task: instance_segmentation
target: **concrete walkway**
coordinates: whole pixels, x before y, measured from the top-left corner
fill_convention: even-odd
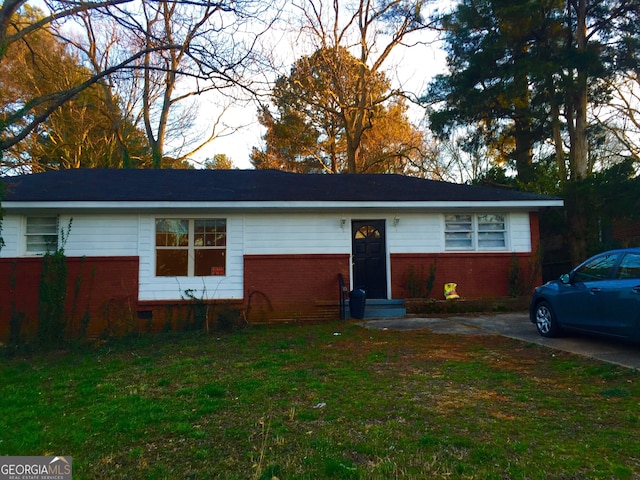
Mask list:
[[[539,335],[535,325],[530,322],[526,312],[513,312],[493,315],[473,315],[436,318],[426,317],[409,317],[386,319],[374,319],[365,321],[361,324],[367,328],[395,330],[408,330],[427,329],[434,333],[441,334],[484,335],[500,335],[542,345],[547,347],[577,354],[634,369],[640,369],[640,346],[621,341],[599,338],[577,334],[570,334],[561,338],[545,338]]]

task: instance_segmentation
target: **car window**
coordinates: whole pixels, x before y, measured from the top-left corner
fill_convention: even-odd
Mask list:
[[[620,254],[607,254],[595,258],[589,261],[577,270],[574,275],[574,281],[580,282],[584,282],[602,280],[608,278],[612,268],[618,261]]]
[[[620,264],[617,275],[617,278],[622,279],[640,279],[640,254],[630,253],[625,255]]]

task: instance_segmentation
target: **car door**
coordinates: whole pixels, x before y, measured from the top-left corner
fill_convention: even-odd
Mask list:
[[[598,331],[610,335],[632,338],[638,333],[638,322],[640,315],[640,253],[625,253],[618,265],[612,279],[602,282],[598,296],[601,306],[601,319]]]
[[[564,286],[559,310],[564,324],[569,327],[583,330],[600,331],[604,307],[602,293],[603,286],[610,278],[613,269],[617,264],[620,257],[620,253],[607,253],[589,259],[572,272],[569,285]]]

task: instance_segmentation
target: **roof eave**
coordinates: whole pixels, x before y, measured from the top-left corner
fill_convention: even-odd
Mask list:
[[[257,210],[284,211],[324,210],[329,211],[351,209],[361,210],[378,209],[436,211],[461,210],[477,210],[487,209],[532,211],[552,207],[562,207],[565,203],[560,199],[549,198],[538,200],[476,201],[313,201],[188,201],[181,202],[169,201],[61,201],[57,202],[45,201],[3,202],[2,206],[6,213],[37,211],[68,212],[115,211],[132,213],[136,212],[218,211],[253,211]]]

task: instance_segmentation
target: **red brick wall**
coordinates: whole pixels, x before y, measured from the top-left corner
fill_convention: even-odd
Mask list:
[[[530,220],[531,244],[531,250],[534,254],[539,255],[540,245],[540,237],[539,216],[539,212],[530,212],[529,216]]]
[[[392,294],[393,298],[406,298],[410,296],[406,283],[407,273],[412,266],[414,272],[421,273],[426,277],[429,273],[430,265],[436,260],[435,282],[429,298],[444,299],[444,283],[453,282],[457,284],[457,293],[464,298],[475,299],[509,295],[509,282],[508,277],[513,257],[512,253],[488,253],[411,254],[391,254]],[[533,263],[538,261],[534,254],[514,254],[519,262],[521,275],[526,285],[532,282],[537,284],[537,279],[528,279],[530,270],[539,276],[539,271]]]
[[[197,328],[208,331],[241,325],[245,322],[242,313],[244,309],[243,300],[229,300],[223,299],[202,302],[189,300],[173,301],[139,301],[137,313],[139,331],[149,333],[158,333],[164,331],[185,331]]]
[[[122,328],[121,322],[130,322],[135,319],[137,306],[139,262],[137,257],[102,257],[80,258],[67,258],[68,271],[66,309],[69,320],[66,332],[70,335],[76,335],[80,330],[83,317],[89,320],[86,330],[87,337],[97,337],[107,329]],[[26,336],[33,336],[37,331],[37,325],[39,302],[39,288],[42,263],[42,258],[19,258],[15,259],[0,259],[0,339],[6,341],[9,336],[9,322],[12,311],[20,313],[24,318],[21,333]]]
[[[339,295],[337,274],[341,272],[348,287],[349,283],[349,266],[350,256],[346,254],[323,254],[321,255],[247,255],[244,259],[245,281],[245,302],[247,306],[247,317],[249,321],[256,322],[277,319],[299,319],[312,318],[322,305],[334,303],[335,319],[339,316],[338,306]]]

